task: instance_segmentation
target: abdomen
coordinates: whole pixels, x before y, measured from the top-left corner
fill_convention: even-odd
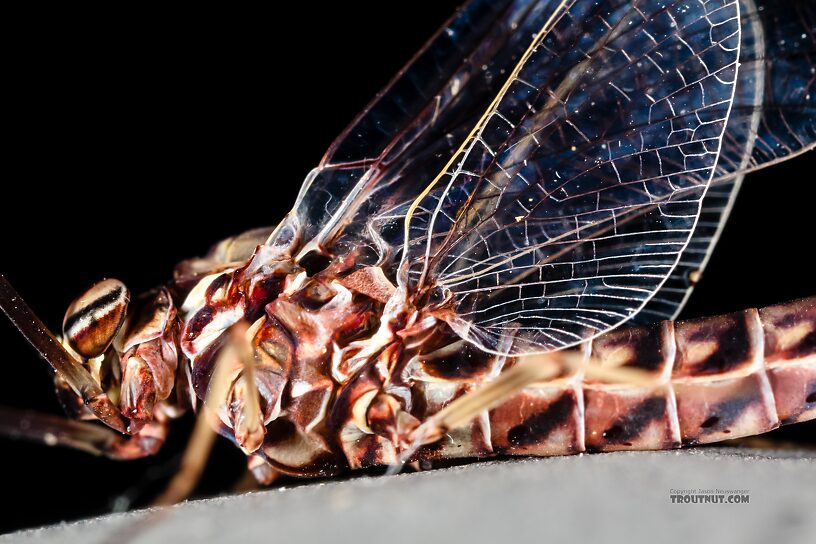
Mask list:
[[[787,424],[816,418],[816,296],[781,305],[682,322],[665,322],[649,327],[623,327],[598,338],[582,348],[589,358],[605,366],[625,366],[646,370],[654,375],[657,386],[647,387],[596,382],[584,379],[580,372],[550,382],[532,385],[436,445],[419,452],[424,459],[501,455],[558,455],[595,451],[667,449],[759,434]],[[422,393],[428,400],[429,412],[437,409],[472,386],[458,387],[440,381],[423,384]]]

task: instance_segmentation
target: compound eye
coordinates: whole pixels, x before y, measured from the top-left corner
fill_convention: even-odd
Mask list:
[[[63,333],[73,351],[86,358],[92,358],[101,355],[109,346],[124,323],[127,307],[130,299],[128,290],[120,280],[108,279],[97,283],[73,301],[66,312],[63,324]]]

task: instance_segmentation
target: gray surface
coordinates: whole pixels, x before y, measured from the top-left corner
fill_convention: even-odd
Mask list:
[[[706,541],[751,543],[816,542],[816,473],[813,452],[746,450],[721,448],[658,452],[642,452],[485,462],[455,468],[389,477],[375,477],[190,502],[161,510],[145,510],[3,536],[0,542],[79,542],[86,544],[101,542],[283,542],[296,544],[362,542],[421,544],[443,542],[495,543],[552,542],[695,542]],[[706,488],[749,489],[750,504],[671,504],[668,493],[670,489]]]

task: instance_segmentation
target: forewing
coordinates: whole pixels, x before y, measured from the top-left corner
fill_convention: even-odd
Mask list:
[[[816,64],[816,3],[811,0],[765,0],[756,2],[744,0],[741,4],[742,36],[737,87],[714,179],[704,200],[701,214],[690,243],[684,251],[677,267],[659,291],[634,318],[636,322],[647,323],[676,317],[690,293],[697,277],[703,272],[733,203],[735,195],[746,173],[812,149],[816,140],[816,95],[814,71]]]
[[[334,141],[319,165],[307,177],[288,220],[299,233],[301,248],[324,250],[333,243],[337,234],[359,214],[373,211],[359,209],[374,200],[379,203],[411,198],[417,192],[407,184],[397,183],[404,163],[422,163],[434,169],[433,156],[428,157],[429,141],[444,154],[444,139],[434,132],[443,122],[446,113],[475,79],[480,79],[480,65],[489,62],[512,36],[511,27],[524,19],[531,3],[508,0],[472,0],[448,21]],[[477,93],[469,93],[468,98],[479,108]]]
[[[336,257],[372,238],[364,228],[371,217],[403,201],[413,199],[439,170],[501,86],[505,76],[501,73],[505,66],[512,65],[529,42],[529,37],[552,9],[553,0],[472,0],[460,9],[334,142],[321,162],[307,177],[292,211],[275,235],[281,245],[292,245],[299,258],[313,250]],[[374,260],[383,258],[374,247]]]
[[[670,275],[696,224],[702,199],[713,174],[734,93],[740,37],[739,5],[734,1],[699,2],[655,0],[564,3],[550,30],[544,27],[496,100],[447,168],[412,205],[401,282],[418,301],[446,299],[439,312],[461,336],[491,352],[506,338],[514,337],[512,353],[540,352],[575,344],[631,318]]]

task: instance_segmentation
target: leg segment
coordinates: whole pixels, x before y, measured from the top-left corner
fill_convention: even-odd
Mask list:
[[[93,454],[120,460],[137,459],[155,454],[164,443],[167,431],[166,419],[160,418],[142,428],[139,433],[131,436],[125,436],[105,427],[92,423],[67,419],[63,417],[0,406],[0,434],[15,438],[19,438],[42,443],[51,446],[59,445],[73,448]]]
[[[200,479],[210,455],[216,436],[207,417],[207,410],[203,407],[197,418],[195,427],[184,452],[179,469],[174,475],[161,494],[151,503],[155,506],[175,504],[184,500],[192,493]]]
[[[264,430],[261,421],[258,392],[253,375],[254,358],[249,327],[242,321],[231,327],[226,343],[216,357],[215,366],[205,400],[201,404],[194,430],[183,455],[180,467],[163,492],[153,501],[153,505],[168,505],[177,503],[187,498],[194,490],[202,475],[216,438],[214,430],[223,425],[217,414],[223,410],[227,411],[233,424],[236,442],[248,453],[257,449],[263,440]],[[239,376],[234,378],[237,371]]]

